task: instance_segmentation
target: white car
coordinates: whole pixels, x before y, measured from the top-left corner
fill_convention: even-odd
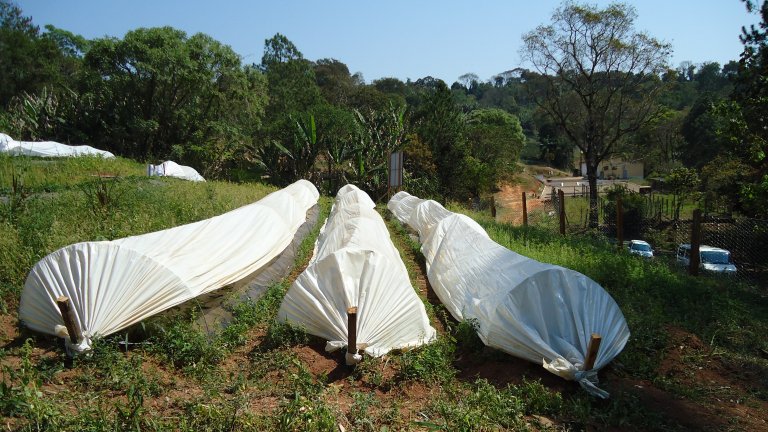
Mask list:
[[[700,245],[699,249],[700,263],[700,268],[706,271],[714,273],[733,274],[738,270],[731,260],[731,255],[730,251],[723,249],[706,245]],[[680,264],[686,266],[690,266],[690,244],[686,243],[679,245],[676,255],[676,261]]]
[[[653,250],[651,246],[648,242],[641,240],[631,240],[628,245],[628,249],[631,254],[638,255],[645,258],[653,258]]]

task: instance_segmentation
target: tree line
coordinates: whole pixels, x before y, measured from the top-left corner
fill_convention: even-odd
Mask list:
[[[744,51],[739,62],[668,65],[670,46],[634,29],[635,10],[621,2],[602,8],[566,2],[554,11],[551,22],[525,33],[521,55],[533,68],[510,69],[484,81],[469,72],[450,85],[429,76],[412,81],[386,77],[369,83],[337,59],[308,60],[288,38],[280,33],[267,40],[260,64],[246,64],[230,47],[202,33],[191,35],[170,27],[134,29],[121,38],[108,37],[90,40],[50,25],[41,29],[11,0],[0,0],[0,130],[18,139],[43,139],[75,144],[83,143],[146,162],[170,159],[195,167],[209,177],[239,181],[259,179],[282,185],[306,177],[330,193],[346,182],[354,182],[377,198],[387,192],[387,158],[393,151],[404,151],[404,186],[417,195],[465,200],[485,195],[517,171],[520,157],[567,169],[575,168],[580,154],[592,182],[599,161],[614,155],[645,162],[646,175],[664,177],[690,170],[700,191],[727,200],[730,208],[752,215],[765,215],[768,190],[762,117],[766,51],[764,26],[743,30]],[[766,6],[743,0],[746,6],[766,19]]]

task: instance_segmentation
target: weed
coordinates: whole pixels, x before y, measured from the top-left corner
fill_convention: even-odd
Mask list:
[[[308,398],[296,392],[291,400],[286,404],[282,406],[277,414],[277,425],[280,430],[289,431],[337,431],[337,420],[333,410],[326,405],[320,398]]]
[[[350,375],[350,380],[361,380],[372,384],[377,387],[383,386],[385,380],[382,372],[385,362],[389,362],[389,357],[386,357],[386,361],[384,358],[371,358],[357,364],[355,367],[352,375]]]
[[[520,429],[524,427],[523,417],[525,405],[522,399],[517,395],[507,390],[499,390],[484,380],[479,380],[466,389],[458,389],[458,393],[449,392],[431,404],[431,409],[442,421],[436,419],[426,422],[420,422],[419,425],[429,427],[433,430],[468,431],[481,430],[514,429]]]
[[[353,401],[348,414],[349,421],[354,425],[356,430],[365,431],[376,431],[375,422],[370,413],[370,409],[378,404],[374,394],[372,393],[368,393],[354,392],[352,395]]]
[[[304,328],[285,322],[275,321],[269,327],[264,342],[264,346],[269,349],[280,348],[302,344],[307,344],[310,339]]]
[[[195,315],[191,311],[188,319],[175,319],[164,325],[155,320],[156,331],[151,350],[155,353],[160,355],[176,367],[181,368],[188,372],[200,371],[217,363],[224,357],[224,348],[220,344],[212,343],[212,337],[194,326]]]
[[[28,338],[19,350],[20,365],[17,370],[6,365],[2,366],[2,382],[0,382],[0,411],[4,416],[25,418],[28,424],[38,430],[43,430],[56,425],[58,421],[59,411],[58,406],[44,398],[42,390],[42,382],[31,360],[32,349],[32,340]]]
[[[458,348],[467,353],[476,353],[482,351],[485,346],[478,334],[478,324],[476,319],[468,319],[457,324],[453,331],[453,336],[457,343]]]
[[[398,378],[401,380],[410,380],[414,379],[430,383],[444,383],[449,381],[455,376],[456,371],[453,366],[455,347],[455,343],[450,338],[444,337],[439,337],[436,341],[416,349],[404,352],[399,357],[399,367]]]

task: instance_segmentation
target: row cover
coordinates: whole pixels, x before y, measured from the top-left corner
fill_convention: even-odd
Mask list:
[[[100,156],[106,158],[115,158],[112,153],[104,150],[100,150],[87,145],[82,145],[74,146],[51,141],[34,142],[20,141],[16,141],[6,134],[0,133],[0,153],[9,154],[15,156],[59,157],[78,156],[90,155],[95,156]]]
[[[93,336],[106,336],[183,302],[242,279],[258,271],[290,244],[295,232],[305,220],[307,210],[316,204],[319,197],[317,189],[308,181],[301,180],[252,204],[212,218],[152,233],[111,241],[77,243],[51,253],[36,264],[28,276],[21,296],[19,315],[24,325],[39,332],[64,336],[63,320],[56,304],[57,296],[68,296],[71,300],[75,318],[85,338],[79,345],[69,347],[77,351],[88,350]]]
[[[314,255],[306,270],[300,275],[288,291],[278,313],[279,318],[305,328],[307,332],[324,338],[328,341],[326,349],[330,351],[346,347],[348,339],[347,312],[348,307],[357,307],[357,348],[374,357],[382,356],[393,349],[414,347],[429,342],[435,338],[435,329],[431,327],[423,304],[411,286],[407,271],[398,251],[392,243],[387,228],[369,196],[353,185],[346,185],[340,189],[331,212],[316,242]],[[360,357],[347,356],[347,363],[359,362]]]
[[[564,378],[577,381],[590,393],[603,397],[609,395],[596,387],[598,371],[620,353],[629,338],[629,331],[624,316],[613,298],[598,284],[581,273],[558,266],[535,261],[507,249],[490,239],[485,230],[469,217],[449,211],[435,201],[419,199],[405,192],[399,192],[388,202],[388,207],[399,220],[417,230],[421,240],[431,286],[445,306],[458,321],[471,320],[476,322],[479,336],[485,344],[530,361],[540,363],[549,371]],[[582,371],[592,332],[601,335],[602,342],[593,370]]]
[[[173,177],[191,181],[206,181],[193,167],[182,165],[172,161],[166,161],[158,165],[147,165],[147,174],[150,176],[158,176]]]

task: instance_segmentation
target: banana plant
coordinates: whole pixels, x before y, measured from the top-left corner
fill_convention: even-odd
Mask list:
[[[388,109],[379,111],[369,110],[365,114],[355,109],[356,119],[362,131],[361,137],[354,151],[354,163],[351,167],[355,182],[364,187],[370,193],[377,197],[387,189],[387,169],[388,159],[391,153],[402,148],[406,134],[404,118],[405,118],[405,107],[396,107],[390,103]]]

